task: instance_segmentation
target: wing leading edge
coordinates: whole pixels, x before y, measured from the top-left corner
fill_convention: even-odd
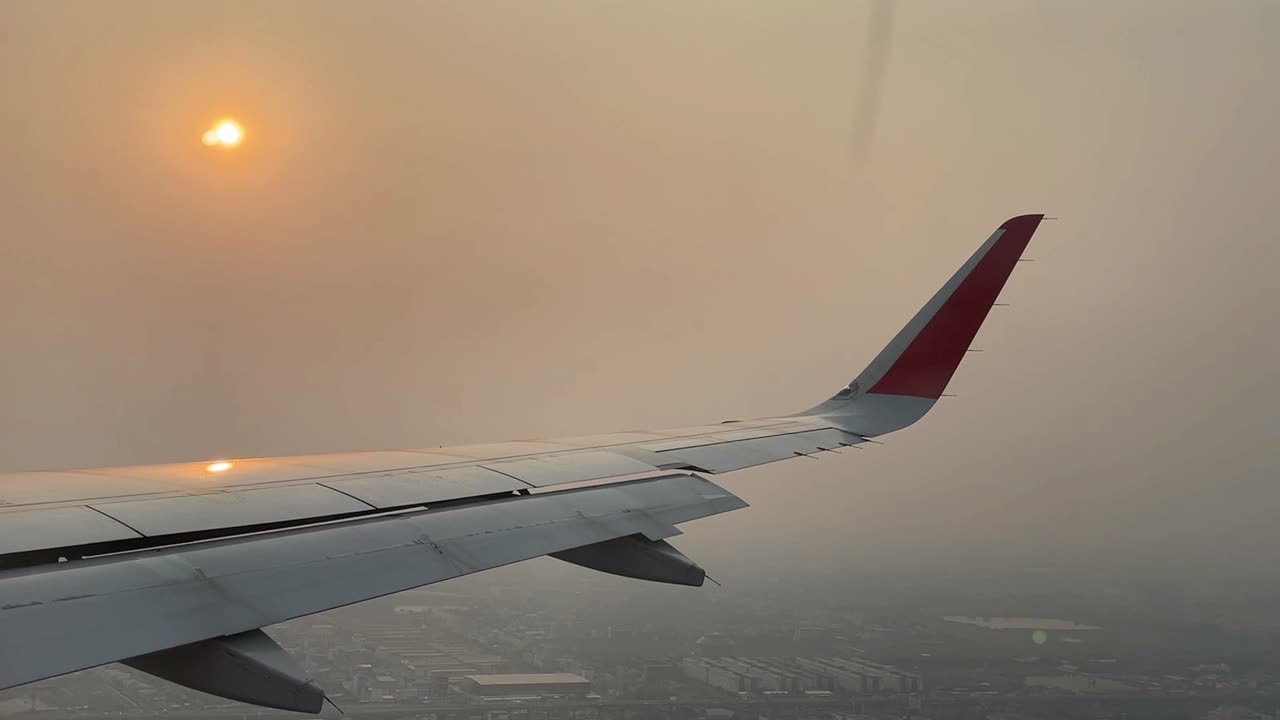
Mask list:
[[[907,427],[926,414],[946,388],[1043,216],[1024,214],[1001,225],[852,382],[821,404],[793,415],[686,428],[445,448],[0,475],[0,648],[0,689],[118,660],[209,693],[273,707],[316,713],[323,695],[259,628],[288,619],[542,555],[628,577],[699,586],[706,573],[663,540],[679,533],[676,524],[745,506],[741,500],[695,473],[716,474],[835,449]],[[603,480],[608,484],[566,489],[558,486]]]

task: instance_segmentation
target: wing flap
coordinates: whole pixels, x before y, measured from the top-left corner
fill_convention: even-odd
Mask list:
[[[141,534],[115,520],[84,506],[71,506],[0,514],[0,555],[20,554],[70,544],[85,545],[139,538]]]
[[[639,460],[601,449],[569,454],[540,456],[515,460],[487,463],[484,467],[516,478],[535,487],[540,487],[603,478],[654,472],[658,468]]]
[[[126,525],[146,537],[155,537],[302,520],[344,516],[371,511],[371,506],[339,491],[317,484],[287,486],[236,491],[223,491],[172,497],[93,504],[93,509]]]
[[[323,484],[379,509],[404,507],[420,504],[430,504],[499,493],[527,489],[529,485],[510,476],[479,466],[417,469],[327,481]]]
[[[853,434],[832,428],[827,429],[722,442],[662,451],[662,455],[675,458],[688,465],[712,473],[721,473],[769,463],[861,443],[863,439]]]

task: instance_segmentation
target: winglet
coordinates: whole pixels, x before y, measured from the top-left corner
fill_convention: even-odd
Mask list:
[[[1003,223],[856,378],[833,397],[803,414],[840,415],[863,418],[864,434],[873,435],[899,429],[921,418],[943,393],[995,301],[1043,218],[1042,213],[1014,217]]]

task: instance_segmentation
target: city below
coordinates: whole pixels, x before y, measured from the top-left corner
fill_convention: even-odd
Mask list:
[[[749,587],[668,588],[588,573],[548,559],[300,619],[269,630],[303,665],[335,704],[334,717],[451,720],[857,720],[880,718],[998,719],[1077,718],[1207,718],[1211,720],[1273,719],[1280,704],[1274,629],[1236,628],[1185,616],[1205,611],[1152,604],[1141,593],[1112,588],[1110,607],[1076,603],[1071,593],[1025,592],[1017,579],[931,593],[921,589],[843,589],[837,579],[737,583]],[[0,716],[21,720],[69,720],[93,716],[199,719],[291,716],[201,695],[116,664],[0,693]],[[1052,615],[1028,616],[1025,610],[1057,611]],[[1003,614],[978,612],[981,602]]]

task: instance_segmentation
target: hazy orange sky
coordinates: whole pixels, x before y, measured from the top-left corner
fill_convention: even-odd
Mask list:
[[[870,2],[728,2],[134,2],[7,0],[0,7],[0,466],[20,469],[415,446],[684,424],[801,410],[846,383],[1001,220],[1028,211],[1061,217],[1044,226],[987,327],[944,402],[926,421],[877,448],[823,461],[757,469],[724,479],[755,508],[701,524],[680,543],[724,561],[757,550],[796,564],[815,558],[891,562],[965,556],[1047,564],[1101,553],[1170,564],[1280,550],[1273,515],[1280,500],[1276,312],[1280,265],[1273,212],[1280,180],[1280,4],[1269,0],[897,3],[875,113],[866,113]],[[203,147],[200,134],[223,115],[243,122],[247,141],[234,152]]]

